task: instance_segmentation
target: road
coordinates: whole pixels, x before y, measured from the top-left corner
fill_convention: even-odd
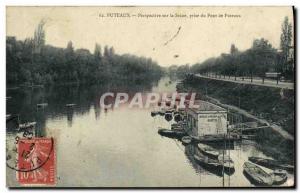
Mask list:
[[[265,79],[264,84],[262,83],[262,79],[254,78],[253,79],[252,83],[250,78],[244,78],[244,80],[243,81],[242,77],[236,77],[236,81],[234,77],[230,77],[230,80],[228,76],[221,76],[221,79],[218,75],[218,78],[214,77],[209,77],[199,74],[193,74],[197,77],[206,78],[216,80],[220,80],[224,81],[237,83],[242,84],[246,84],[262,86],[279,88],[290,89],[294,89],[294,83],[286,82],[278,82],[278,85],[276,80]]]

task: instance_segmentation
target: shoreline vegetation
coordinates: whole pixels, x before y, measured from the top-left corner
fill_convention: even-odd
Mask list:
[[[96,43],[93,54],[88,49],[80,48],[76,50],[70,40],[65,48],[61,48],[45,44],[45,33],[44,28],[45,22],[41,21],[35,31],[33,38],[27,38],[24,40],[18,40],[14,37],[6,36],[6,59],[7,75],[6,79],[7,87],[14,87],[18,86],[35,87],[43,85],[45,86],[57,84],[97,84],[116,80],[126,82],[138,84],[142,82],[150,82],[154,80],[159,80],[163,73],[163,69],[154,61],[150,58],[143,57],[127,54],[120,55],[115,53],[114,47],[104,46],[103,52],[100,44]]]
[[[246,50],[239,50],[233,42],[230,47],[229,53],[223,53],[216,57],[212,57],[200,62],[190,65],[189,64],[177,66],[178,65],[173,65],[168,68],[168,71],[171,76],[176,76],[182,79],[185,75],[190,73],[195,74],[201,74],[210,77],[222,78],[227,77],[234,77],[235,80],[238,77],[246,78],[246,77],[250,78],[252,83],[253,78],[257,77],[261,78],[263,83],[268,78],[292,82],[295,82],[295,77],[294,37],[294,33],[292,23],[290,22],[288,17],[285,17],[281,26],[281,34],[278,38],[280,44],[279,48],[275,48],[267,39],[263,38],[254,39],[251,47]]]

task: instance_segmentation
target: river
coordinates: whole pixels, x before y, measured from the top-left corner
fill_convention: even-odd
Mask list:
[[[150,117],[151,109],[129,109],[125,106],[107,111],[99,107],[99,99],[101,94],[107,91],[120,91],[132,93],[139,92],[176,92],[176,81],[170,82],[168,78],[163,78],[156,84],[127,87],[114,87],[102,85],[88,87],[76,86],[59,86],[47,89],[27,89],[7,90],[7,114],[19,114],[21,122],[36,121],[36,136],[55,137],[55,144],[57,179],[57,186],[62,187],[180,187],[246,187],[253,186],[243,174],[243,163],[251,156],[267,157],[256,148],[255,142],[246,140],[234,145],[234,149],[230,150],[230,154],[235,164],[235,173],[230,176],[218,176],[203,169],[193,160],[191,151],[194,147],[182,145],[180,141],[160,136],[157,132],[159,127],[169,128],[172,122],[168,122],[161,116]],[[12,186],[18,186],[14,169],[7,168],[7,185]],[[12,143],[16,133],[7,133],[7,144]],[[48,106],[42,109],[37,108],[37,103],[48,103]],[[293,185],[293,177],[289,176],[288,181],[283,185]],[[73,108],[65,107],[66,103],[76,103]]]

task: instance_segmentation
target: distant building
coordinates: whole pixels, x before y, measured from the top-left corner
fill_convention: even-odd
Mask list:
[[[199,108],[188,108],[186,109],[187,115],[187,126],[186,131],[191,135],[198,136],[209,135],[213,135],[226,134],[227,132],[227,110],[214,104],[204,101],[198,100],[194,102],[196,103],[194,104],[199,105]]]

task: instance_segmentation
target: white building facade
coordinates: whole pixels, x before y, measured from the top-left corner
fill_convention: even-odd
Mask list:
[[[187,115],[187,126],[186,131],[191,135],[195,136],[214,135],[226,134],[227,132],[227,112],[225,109],[211,103],[204,101],[196,101],[199,106],[197,109],[189,108],[186,109]]]

